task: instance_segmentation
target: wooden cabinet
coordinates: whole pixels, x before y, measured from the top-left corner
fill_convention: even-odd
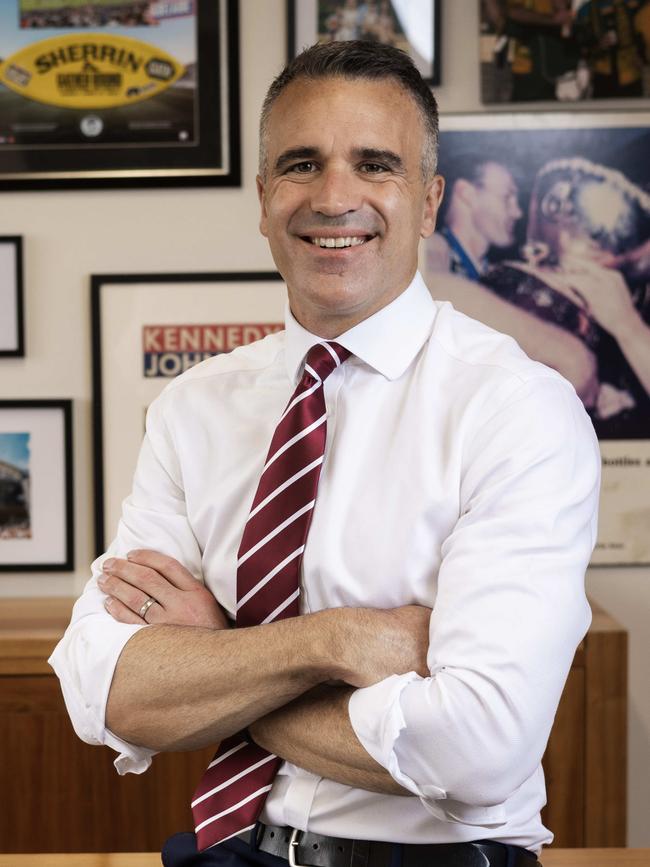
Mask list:
[[[58,683],[46,661],[69,620],[72,599],[13,599],[0,602],[0,852],[64,852],[157,851],[171,833],[192,828],[188,802],[213,750],[158,756],[146,775],[118,777],[113,766],[114,752],[84,744],[75,736],[65,710]],[[543,816],[556,835],[555,846],[625,846],[626,690],[627,648],[625,632],[605,613],[596,609],[591,629],[576,654],[544,760],[549,804]]]

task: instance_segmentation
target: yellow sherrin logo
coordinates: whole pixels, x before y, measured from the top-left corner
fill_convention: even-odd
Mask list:
[[[33,100],[60,107],[80,109],[96,109],[111,108],[150,98],[168,87],[184,73],[183,65],[159,48],[131,38],[108,34],[89,33],[82,35],[74,34],[51,38],[32,44],[6,59],[0,66],[0,82],[20,94]]]

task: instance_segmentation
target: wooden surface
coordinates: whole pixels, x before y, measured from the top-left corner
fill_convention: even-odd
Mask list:
[[[90,853],[88,854],[46,854],[0,855],[0,867],[160,867],[161,861],[159,853],[130,853],[112,854]],[[543,867],[650,867],[650,849],[551,849],[544,851],[541,859]]]
[[[87,745],[75,736],[62,701],[59,685],[46,661],[69,621],[72,599],[0,600],[0,798],[0,852],[157,851],[169,835],[193,827],[188,804],[194,788],[212,754],[212,748],[198,752],[157,756],[147,774],[118,776],[113,766],[114,752]],[[626,670],[627,635],[606,613],[595,607],[592,627],[577,651],[544,758],[549,804],[542,813],[543,821],[553,830],[557,846],[623,846],[625,842]],[[36,827],[31,819],[35,815],[41,816]]]
[[[73,600],[67,597],[55,598],[38,597],[26,599],[0,599],[0,674],[45,674],[52,675],[52,671],[46,661],[69,623]]]

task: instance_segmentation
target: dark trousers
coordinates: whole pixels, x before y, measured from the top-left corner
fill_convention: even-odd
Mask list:
[[[194,833],[179,833],[167,840],[162,851],[162,860],[164,867],[287,867],[287,860],[263,852],[235,837],[211,848],[202,853],[197,853]],[[402,867],[402,844],[393,844],[392,858],[390,867]],[[507,852],[507,864],[514,864],[516,847],[504,844],[504,848]],[[531,864],[540,867],[531,852]],[[251,837],[256,832],[252,831]]]
[[[288,861],[255,849],[236,837],[226,841],[209,849],[202,853],[197,853],[195,837],[194,833],[179,833],[168,839],[165,844],[162,851],[162,860],[164,867],[249,867],[249,865],[258,865],[258,867],[286,867]]]

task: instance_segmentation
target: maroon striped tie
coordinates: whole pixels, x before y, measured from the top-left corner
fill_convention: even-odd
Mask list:
[[[322,382],[351,354],[335,342],[321,342],[312,347],[307,356],[304,373],[276,428],[238,552],[236,626],[258,625],[299,614],[300,571],[303,553],[313,510],[326,441],[326,410]],[[200,782],[192,803],[198,850],[203,850],[254,826],[282,760],[238,734],[224,740]]]

